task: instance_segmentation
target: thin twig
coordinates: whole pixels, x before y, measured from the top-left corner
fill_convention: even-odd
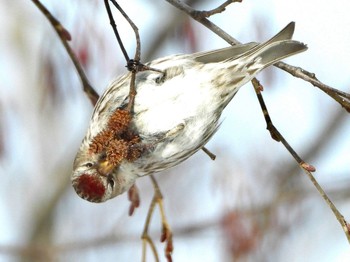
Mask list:
[[[113,17],[112,12],[109,5],[109,0],[104,0],[105,5],[106,9],[110,22],[110,24],[113,30],[118,42],[119,46],[121,49],[123,54],[126,61],[127,63],[130,59],[125,48],[121,38],[117,29],[117,27],[115,21]]]
[[[66,50],[72,61],[77,71],[82,83],[84,91],[87,95],[92,104],[95,105],[99,97],[99,96],[92,86],[90,84],[75,54],[68,43],[69,40],[71,40],[71,37],[69,33],[62,25],[48,10],[39,0],[31,0],[44,15],[49,21],[55,30],[59,37]]]
[[[159,192],[154,186],[154,196],[150,204],[149,209],[147,214],[143,232],[141,237],[143,242],[142,245],[142,261],[145,262],[146,260],[146,256],[147,244],[151,245],[150,246],[155,259],[155,261],[159,261],[158,253],[154,247],[154,244],[148,233],[151,220],[154,210],[155,206],[157,202],[156,197],[158,197],[157,193]],[[153,183],[154,179],[152,175],[151,174],[151,176],[150,176]]]
[[[153,68],[147,66],[141,63],[141,44],[140,37],[137,26],[133,22],[124,11],[118,3],[114,0],[110,0],[127,21],[132,28],[134,32],[136,40],[136,49],[134,59],[130,59],[125,49],[119,34],[111,11],[107,0],[105,0],[105,4],[110,21],[112,27],[117,39],[121,49],[127,62],[126,66],[131,73],[131,77],[129,93],[129,100],[127,108],[128,112],[133,112],[134,101],[136,96],[136,89],[135,84],[136,74],[141,71],[151,70],[154,71],[164,73],[163,71]]]
[[[172,235],[171,230],[166,218],[163,203],[163,197],[158,184],[156,180],[153,175],[150,175],[154,190],[154,195],[150,205],[146,219],[142,236],[143,243],[142,248],[142,261],[145,261],[146,255],[146,249],[147,243],[149,244],[155,257],[156,261],[158,261],[158,256],[156,251],[154,247],[154,244],[148,233],[151,220],[156,204],[159,206],[161,218],[162,226],[161,242],[166,242],[165,247],[165,255],[168,261],[172,261],[172,257],[171,257],[173,249],[172,239]]]
[[[336,217],[339,223],[340,223],[347,238],[349,243],[350,243],[350,238],[349,225],[342,214],[339,211],[333,203],[329,198],[325,192],[319,184],[313,175],[308,171],[304,169],[303,169],[306,174],[309,178],[318,191],[319,193],[322,197],[327,203],[328,207],[329,206]]]
[[[350,113],[350,94],[344,92],[331,87],[323,83],[316,78],[315,74],[308,71],[302,68],[293,66],[285,63],[283,62],[279,62],[275,64],[275,66],[291,74],[296,77],[300,78],[310,83],[314,86],[317,87],[335,100],[348,112]]]
[[[299,165],[300,167],[309,171],[310,172],[314,172],[316,169],[311,165],[307,163],[303,160],[301,158],[289,144],[282,135],[273,124],[269,114],[261,92],[263,88],[260,83],[257,79],[253,79],[252,83],[253,83],[254,88],[263,113],[267,126],[272,138],[278,142],[281,142],[293,157]]]
[[[214,154],[209,150],[205,147],[202,147],[202,149],[204,152],[205,153],[212,159],[210,160],[215,160],[216,159],[216,155]]]
[[[193,14],[199,18],[207,18],[215,14],[217,14],[221,13],[226,10],[226,7],[231,4],[235,2],[237,2],[241,3],[243,1],[241,0],[228,0],[224,2],[224,3],[213,9],[205,11],[197,11]]]
[[[136,51],[135,53],[134,60],[139,62],[141,59],[141,43],[139,34],[138,29],[137,27],[124,11],[115,0],[111,0],[111,1],[127,21],[132,28],[134,32],[136,40]]]
[[[134,59],[130,60],[120,36],[108,2],[109,0],[104,0],[109,19],[114,32],[120,47],[127,62],[127,68],[132,72],[131,77],[129,95],[129,100],[127,108],[128,112],[133,112],[133,107],[136,95],[137,94],[135,84],[136,73],[140,71],[150,70],[162,73],[164,73],[163,71],[143,65],[140,61],[141,61],[141,43],[139,33],[137,27],[123,10],[116,1],[110,0],[114,4],[118,10],[128,22],[134,31],[136,40],[136,50]],[[202,150],[214,161],[216,157],[215,154],[211,152],[207,148],[203,147]],[[227,6],[228,4],[224,4],[222,5]]]
[[[195,17],[198,12],[198,11],[183,3],[178,0],[165,0],[180,10],[184,12],[195,20],[197,21],[219,36],[231,45],[241,44],[240,43],[239,41],[235,39],[223,30],[210,21],[206,18],[202,17]]]
[[[129,92],[129,100],[127,108],[128,112],[133,112],[134,100],[135,100],[136,92],[135,84],[136,74],[139,70],[140,66],[141,46],[140,37],[138,32],[138,28],[136,26],[116,1],[110,0],[127,21],[132,28],[134,32],[136,40],[136,48],[135,55],[134,59],[130,59],[126,51],[123,43],[120,36],[114,19],[110,8],[108,0],[104,1],[111,25],[120,47],[126,60],[127,64],[126,66],[131,73],[131,78]]]
[[[134,101],[136,96],[136,92],[135,83],[136,75],[139,71],[150,70],[161,72],[162,71],[148,67],[140,63],[141,49],[141,42],[137,27],[119,5],[116,1],[112,0],[111,1],[118,10],[128,22],[134,31],[136,40],[136,50],[134,60],[130,60],[117,29],[117,27],[110,8],[108,0],[104,0],[110,23],[127,62],[127,67],[131,74],[129,96],[129,101],[127,107],[128,112],[133,112]],[[167,240],[166,249],[166,257],[171,260],[172,244],[171,247],[171,251],[167,252],[169,249],[169,243],[172,243],[171,234],[169,234],[170,230],[167,222],[165,218],[165,214],[163,206],[162,197],[159,187],[154,177],[151,174],[151,178],[154,189],[154,196],[150,204],[141,238],[142,238],[142,261],[146,261],[147,244],[149,245],[152,251],[155,261],[159,261],[158,254],[154,243],[152,239],[148,234],[149,228],[155,207],[157,203],[160,208],[163,231],[161,239]],[[128,192],[131,202],[131,206],[129,210],[129,215],[133,214],[135,207],[139,206],[139,197],[135,187],[133,186]],[[134,204],[134,197],[135,191],[137,196],[136,199],[137,200]],[[167,237],[163,237],[165,233]],[[164,228],[168,229],[165,232]]]

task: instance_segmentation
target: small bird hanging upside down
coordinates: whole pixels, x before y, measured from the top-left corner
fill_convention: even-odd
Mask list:
[[[135,182],[138,177],[152,174],[172,167],[182,162],[203,147],[213,135],[219,126],[219,121],[222,111],[232,99],[241,86],[253,79],[261,70],[285,58],[306,50],[306,45],[300,42],[291,40],[295,25],[292,21],[282,31],[263,44],[253,43],[243,44],[220,49],[186,55],[174,55],[158,59],[146,64],[157,71],[149,70],[136,73],[135,87],[137,92],[135,99],[132,113],[127,109],[129,94],[131,72],[119,77],[112,82],[96,104],[87,133],[76,156],[73,167],[72,182],[74,189],[80,197],[92,202],[103,202],[127,191]]]

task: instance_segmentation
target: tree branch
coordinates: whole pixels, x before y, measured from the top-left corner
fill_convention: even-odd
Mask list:
[[[237,2],[241,3],[243,1],[241,0],[227,0],[222,4],[215,8],[207,11],[194,11],[194,16],[198,17],[199,18],[207,18],[215,14],[217,14],[221,13],[226,10],[226,7],[231,4],[235,2]]]
[[[71,39],[71,35],[69,33],[62,25],[49,11],[39,0],[31,0],[44,15],[49,21],[58,35],[61,42],[66,50],[74,65],[77,71],[82,83],[84,91],[87,95],[92,104],[95,105],[97,101],[99,96],[89,82],[82,67],[79,62],[75,54],[68,43]]]

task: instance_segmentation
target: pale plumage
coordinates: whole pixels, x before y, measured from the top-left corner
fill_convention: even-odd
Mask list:
[[[93,138],[105,129],[112,114],[119,108],[125,107],[128,102],[130,79],[130,73],[120,77],[113,81],[99,100],[94,110],[87,134],[77,154],[74,164],[74,169],[72,177],[73,186],[81,197],[93,202],[103,202],[128,190],[139,176],[148,175],[175,166],[189,157],[206,144],[218,128],[219,120],[222,111],[231,100],[241,86],[248,82],[260,71],[266,67],[284,58],[303,51],[307,49],[306,45],[296,41],[290,40],[294,31],[294,22],[290,24],[270,40],[262,44],[250,43],[207,52],[203,52],[187,55],[176,55],[154,60],[146,65],[161,70],[166,74],[153,71],[146,71],[137,73],[135,86],[137,91],[134,107],[134,113],[129,128],[140,137],[142,145],[146,145],[140,156],[131,161],[125,160],[106,173],[98,171],[98,166],[102,155],[90,153],[89,147]]]

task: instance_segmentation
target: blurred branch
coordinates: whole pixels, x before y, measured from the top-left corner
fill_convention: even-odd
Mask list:
[[[50,12],[39,0],[31,0],[44,15],[49,21],[58,35],[61,42],[65,48],[75,67],[78,73],[82,83],[84,92],[85,92],[93,105],[95,105],[97,101],[99,96],[92,86],[90,84],[75,54],[68,43],[71,39],[71,35],[62,25]]]
[[[72,242],[63,243],[58,245],[52,245],[48,243],[37,245],[32,243],[32,244],[24,246],[16,245],[0,245],[0,253],[3,255],[16,256],[20,256],[24,258],[58,258],[55,256],[63,255],[72,252],[85,252],[89,249],[95,249],[111,245],[124,244],[127,242],[135,243],[139,241],[139,235],[122,235],[114,233],[105,236],[88,239],[79,239]],[[281,202],[289,202],[291,201],[298,202],[302,199],[313,197],[313,193],[307,188],[302,188],[296,186],[287,191],[283,191],[279,197],[274,198],[274,201],[263,205],[249,207],[239,208],[229,211],[254,217],[258,217],[265,214],[270,214],[274,212],[275,209],[278,214],[278,208],[285,205]],[[178,227],[173,230],[177,238],[192,238],[197,235],[201,235],[201,239],[206,236],[202,233],[206,231],[211,232],[211,229],[215,227],[220,227],[221,219],[207,219],[202,221],[193,223],[189,223],[184,226]],[[329,192],[336,198],[339,196],[344,195],[349,199],[349,180],[335,182],[329,187],[334,188]],[[341,199],[347,204],[348,199]],[[155,232],[151,232],[153,235]]]

